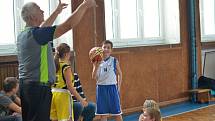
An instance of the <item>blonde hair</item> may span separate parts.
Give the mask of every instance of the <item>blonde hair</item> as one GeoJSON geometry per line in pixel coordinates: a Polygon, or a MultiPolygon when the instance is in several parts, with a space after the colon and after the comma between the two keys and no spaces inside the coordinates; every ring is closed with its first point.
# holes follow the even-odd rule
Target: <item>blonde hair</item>
{"type": "Polygon", "coordinates": [[[147,112],[151,119],[154,119],[156,121],[161,121],[162,119],[161,120],[161,115],[160,111],[154,108],[147,108],[146,107],[145,112],[147,112]]]}
{"type": "Polygon", "coordinates": [[[157,103],[153,100],[145,100],[144,104],[143,105],[143,109],[152,108],[157,110],[160,111],[160,109],[158,103],[157,103]]]}

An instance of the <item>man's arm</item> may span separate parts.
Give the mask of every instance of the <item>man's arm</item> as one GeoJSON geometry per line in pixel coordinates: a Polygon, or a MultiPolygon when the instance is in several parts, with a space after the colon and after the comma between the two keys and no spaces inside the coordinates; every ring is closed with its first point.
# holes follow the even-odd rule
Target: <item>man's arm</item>
{"type": "Polygon", "coordinates": [[[59,3],[55,11],[50,15],[48,19],[44,21],[41,25],[41,27],[45,27],[52,26],[57,17],[62,11],[64,9],[68,6],[68,4],[62,3],[61,4],[61,0],[59,0],[59,3]]]}
{"type": "Polygon", "coordinates": [[[54,38],[58,38],[59,37],[65,33],[70,30],[76,25],[78,24],[88,8],[95,7],[96,5],[96,4],[95,0],[84,0],[82,4],[81,2],[81,4],[68,19],[64,22],[58,26],[57,26],[54,34],[54,38]]]}

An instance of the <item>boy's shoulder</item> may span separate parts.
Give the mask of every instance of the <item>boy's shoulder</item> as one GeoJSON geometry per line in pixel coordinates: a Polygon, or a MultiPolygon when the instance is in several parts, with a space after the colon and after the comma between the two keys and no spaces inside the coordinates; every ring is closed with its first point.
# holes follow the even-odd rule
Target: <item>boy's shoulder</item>
{"type": "Polygon", "coordinates": [[[110,58],[118,60],[117,59],[117,58],[113,56],[110,56],[110,58]]]}
{"type": "Polygon", "coordinates": [[[111,56],[113,61],[114,61],[115,64],[118,60],[116,57],[112,56],[111,56]]]}

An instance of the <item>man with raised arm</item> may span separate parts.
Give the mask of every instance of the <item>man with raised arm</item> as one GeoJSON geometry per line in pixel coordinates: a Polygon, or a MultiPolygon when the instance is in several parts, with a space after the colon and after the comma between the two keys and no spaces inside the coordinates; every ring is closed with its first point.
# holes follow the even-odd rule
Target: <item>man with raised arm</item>
{"type": "Polygon", "coordinates": [[[59,37],[65,33],[70,30],[76,25],[77,25],[87,10],[88,9],[96,6],[95,0],[84,0],[80,5],[66,21],[61,24],[56,26],[51,26],[57,17],[61,12],[68,5],[63,3],[59,0],[59,4],[55,11],[51,15],[45,22],[44,19],[44,11],[40,9],[40,8],[36,3],[32,2],[26,3],[23,7],[21,13],[22,19],[26,22],[25,30],[20,33],[17,38],[17,47],[19,67],[20,90],[20,94],[22,107],[22,115],[23,121],[49,121],[50,113],[50,107],[52,95],[51,92],[51,86],[55,81],[56,76],[55,75],[55,65],[54,63],[51,42],[54,39],[59,37]]]}

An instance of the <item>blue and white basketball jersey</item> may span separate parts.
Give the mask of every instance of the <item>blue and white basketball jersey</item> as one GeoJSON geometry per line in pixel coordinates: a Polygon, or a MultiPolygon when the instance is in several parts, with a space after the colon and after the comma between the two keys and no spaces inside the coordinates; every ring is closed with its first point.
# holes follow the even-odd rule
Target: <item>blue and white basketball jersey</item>
{"type": "Polygon", "coordinates": [[[97,80],[97,85],[113,85],[117,83],[116,76],[116,59],[113,57],[111,56],[109,57],[105,60],[102,61],[98,69],[97,74],[98,79],[97,80]]]}

